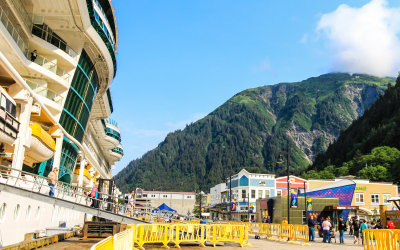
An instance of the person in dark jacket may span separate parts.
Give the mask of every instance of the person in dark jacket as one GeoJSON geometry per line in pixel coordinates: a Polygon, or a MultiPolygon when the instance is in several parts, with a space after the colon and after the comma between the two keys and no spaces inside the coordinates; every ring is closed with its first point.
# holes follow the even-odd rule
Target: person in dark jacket
{"type": "Polygon", "coordinates": [[[343,217],[340,217],[339,219],[338,228],[340,235],[340,244],[344,244],[344,232],[346,229],[346,221],[343,220],[343,217]]]}
{"type": "Polygon", "coordinates": [[[314,229],[316,224],[316,220],[315,222],[314,218],[312,214],[308,220],[309,234],[309,241],[314,241],[315,235],[314,229]]]}

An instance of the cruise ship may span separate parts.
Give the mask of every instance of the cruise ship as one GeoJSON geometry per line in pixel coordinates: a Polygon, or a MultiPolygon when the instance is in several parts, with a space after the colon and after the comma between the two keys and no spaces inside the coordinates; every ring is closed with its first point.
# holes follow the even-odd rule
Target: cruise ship
{"type": "MultiPolygon", "coordinates": [[[[74,206],[70,207],[47,198],[49,189],[45,178],[55,167],[59,168],[58,177],[59,185],[68,189],[61,197],[58,189],[59,200],[68,200],[75,204],[88,202],[82,199],[78,202],[72,190],[81,190],[81,194],[87,195],[83,188],[89,189],[99,180],[111,180],[113,164],[123,157],[120,133],[117,123],[109,118],[113,111],[110,85],[116,74],[116,59],[118,36],[117,24],[111,0],[1,0],[0,5],[0,142],[0,221],[0,245],[5,246],[23,241],[25,234],[58,226],[60,222],[65,222],[67,227],[81,225],[88,214],[74,206]],[[30,190],[31,194],[25,192],[23,188],[30,190]],[[11,189],[12,184],[20,189],[11,189]],[[42,196],[34,196],[35,191],[42,196]],[[40,188],[36,189],[39,182],[40,188]]],[[[106,186],[113,182],[104,182],[106,186]]]]}

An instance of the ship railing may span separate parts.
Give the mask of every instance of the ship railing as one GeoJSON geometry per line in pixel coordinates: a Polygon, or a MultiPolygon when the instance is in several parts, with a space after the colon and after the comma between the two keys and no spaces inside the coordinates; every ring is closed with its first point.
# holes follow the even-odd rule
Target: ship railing
{"type": "MultiPolygon", "coordinates": [[[[91,196],[92,188],[80,187],[62,182],[57,182],[54,188],[54,198],[76,203],[99,210],[121,215],[129,216],[129,205],[118,203],[116,197],[102,192],[97,192],[97,198],[91,196]]],[[[6,166],[0,165],[0,185],[3,184],[27,190],[33,193],[39,193],[43,195],[49,195],[51,187],[49,186],[50,180],[46,177],[6,166]]]]}
{"type": "MultiPolygon", "coordinates": [[[[97,192],[97,196],[91,197],[92,192],[96,192],[91,188],[81,187],[58,181],[54,187],[54,198],[94,208],[98,210],[126,216],[130,216],[137,219],[141,219],[147,222],[154,222],[162,218],[166,220],[171,220],[171,217],[177,216],[189,219],[193,219],[193,217],[173,212],[162,213],[161,211],[152,212],[156,208],[149,206],[150,212],[142,211],[136,207],[132,208],[125,200],[102,192],[97,192]]],[[[0,185],[7,185],[30,191],[30,192],[45,195],[50,195],[50,191],[51,187],[49,186],[50,180],[49,178],[29,172],[2,165],[0,165],[0,185]]]]}
{"type": "Polygon", "coordinates": [[[43,29],[41,26],[37,25],[34,24],[32,30],[32,34],[44,40],[62,50],[75,60],[77,59],[77,53],[69,46],[68,46],[66,42],[61,39],[55,34],[52,33],[47,30],[43,29]]]}
{"type": "Polygon", "coordinates": [[[28,44],[27,40],[22,38],[21,34],[23,33],[21,29],[19,28],[18,30],[18,25],[12,22],[9,17],[10,13],[9,12],[7,13],[5,9],[0,6],[0,20],[11,36],[23,54],[27,57],[29,52],[28,49],[28,44]]]}
{"type": "Polygon", "coordinates": [[[58,66],[56,62],[54,62],[54,60],[49,59],[41,55],[36,55],[38,56],[34,59],[31,58],[32,61],[37,64],[41,66],[51,72],[54,73],[59,76],[66,81],[69,82],[70,76],[71,75],[59,67],[58,66]]]}

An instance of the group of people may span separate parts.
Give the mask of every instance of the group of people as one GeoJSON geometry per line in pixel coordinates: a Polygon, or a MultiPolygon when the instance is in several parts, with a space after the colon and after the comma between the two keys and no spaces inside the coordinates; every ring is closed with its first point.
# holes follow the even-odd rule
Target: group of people
{"type": "MultiPolygon", "coordinates": [[[[355,218],[350,218],[348,223],[350,228],[349,235],[353,235],[354,239],[354,244],[363,243],[363,230],[370,229],[380,229],[384,228],[391,229],[395,229],[394,223],[387,217],[387,222],[385,227],[382,227],[380,220],[369,223],[365,220],[360,220],[358,216],[353,217],[355,218]]],[[[326,218],[322,217],[319,223],[315,220],[312,214],[308,220],[309,234],[309,241],[315,241],[315,226],[318,225],[322,230],[324,243],[331,243],[331,238],[335,237],[336,231],[334,226],[329,216],[326,218]]],[[[347,231],[347,222],[341,216],[338,222],[337,229],[339,232],[339,236],[340,244],[344,244],[344,232],[347,231]]]]}

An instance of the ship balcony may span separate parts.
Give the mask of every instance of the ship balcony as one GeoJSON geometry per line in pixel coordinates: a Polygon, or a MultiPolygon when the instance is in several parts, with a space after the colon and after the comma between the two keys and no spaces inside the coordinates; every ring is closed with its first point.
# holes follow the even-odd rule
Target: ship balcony
{"type": "Polygon", "coordinates": [[[22,29],[16,23],[12,22],[10,18],[9,17],[10,13],[7,13],[4,8],[4,6],[0,6],[0,20],[4,27],[8,32],[16,44],[17,46],[25,57],[28,58],[29,51],[28,46],[29,48],[29,44],[27,38],[24,38],[22,29]]]}
{"type": "Polygon", "coordinates": [[[41,96],[45,98],[44,104],[48,104],[48,108],[53,109],[57,106],[56,111],[61,111],[62,110],[64,98],[59,94],[49,88],[48,89],[48,84],[47,82],[43,80],[31,79],[26,79],[26,82],[32,90],[32,91],[41,96]],[[50,103],[47,102],[50,101],[50,103]]]}
{"type": "Polygon", "coordinates": [[[42,55],[37,55],[36,59],[34,60],[33,61],[30,57],[30,60],[39,65],[45,69],[55,74],[63,80],[67,82],[68,83],[70,82],[71,76],[66,70],[59,66],[57,62],[57,58],[52,58],[46,57],[42,55]]]}
{"type": "Polygon", "coordinates": [[[30,34],[32,27],[32,23],[31,19],[23,6],[22,0],[15,0],[11,1],[4,1],[8,3],[9,5],[11,10],[21,26],[25,33],[28,35],[30,34]]]}
{"type": "Polygon", "coordinates": [[[121,141],[120,131],[119,130],[117,122],[109,118],[105,120],[102,120],[105,131],[106,136],[114,139],[118,143],[114,145],[114,147],[118,146],[118,145],[121,141]]]}
{"type": "Polygon", "coordinates": [[[35,163],[43,162],[49,160],[54,155],[55,149],[55,142],[51,135],[44,130],[39,124],[35,123],[29,126],[32,130],[32,134],[30,143],[30,147],[26,149],[25,154],[25,163],[28,165],[35,163]]]}
{"type": "Polygon", "coordinates": [[[2,93],[6,91],[2,89],[1,90],[1,94],[0,101],[1,105],[0,110],[0,142],[10,145],[12,145],[16,139],[18,134],[20,125],[19,121],[15,118],[15,104],[12,99],[12,98],[7,95],[8,94],[2,93]],[[14,109],[12,110],[7,110],[7,107],[12,107],[13,105],[14,109]],[[14,112],[13,116],[10,112],[14,112]]]}
{"type": "Polygon", "coordinates": [[[34,24],[32,28],[32,34],[52,45],[64,52],[75,61],[77,61],[77,53],[62,39],[55,33],[46,25],[40,25],[34,24]]]}
{"type": "Polygon", "coordinates": [[[119,161],[123,156],[124,155],[122,146],[121,144],[111,150],[110,156],[114,162],[117,161],[119,161]]]}

